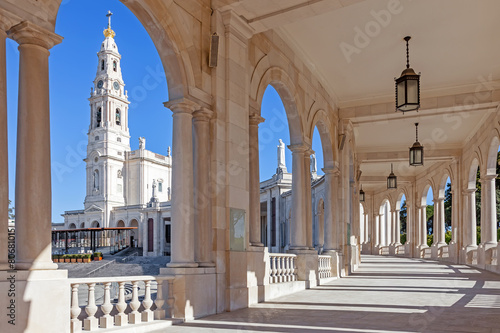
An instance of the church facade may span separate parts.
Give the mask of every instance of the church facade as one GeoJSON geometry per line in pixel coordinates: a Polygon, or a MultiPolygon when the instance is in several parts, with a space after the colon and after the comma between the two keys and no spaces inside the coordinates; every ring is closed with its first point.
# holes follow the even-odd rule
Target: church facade
{"type": "Polygon", "coordinates": [[[139,137],[139,149],[132,151],[130,145],[130,139],[128,119],[129,102],[120,66],[121,55],[114,39],[115,34],[110,25],[110,16],[108,26],[104,32],[105,38],[100,47],[96,75],[90,97],[90,123],[89,127],[86,163],[86,195],[83,209],[64,212],[64,228],[68,229],[98,227],[138,227],[137,231],[132,231],[130,243],[135,246],[143,247],[143,255],[158,255],[169,254],[170,203],[172,158],[169,147],[166,155],[159,154],[146,149],[146,138],[139,137]]]}

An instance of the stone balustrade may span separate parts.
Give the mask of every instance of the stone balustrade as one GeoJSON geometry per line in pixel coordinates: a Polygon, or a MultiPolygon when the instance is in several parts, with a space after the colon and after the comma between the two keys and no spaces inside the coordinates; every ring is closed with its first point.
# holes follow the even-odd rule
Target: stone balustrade
{"type": "Polygon", "coordinates": [[[71,326],[70,331],[74,333],[83,331],[95,331],[101,329],[153,321],[173,317],[173,308],[174,302],[172,285],[174,276],[128,276],[124,277],[82,278],[69,279],[71,287],[71,326]],[[112,311],[116,315],[111,315],[112,311]]]}
{"type": "Polygon", "coordinates": [[[328,278],[332,277],[332,257],[327,255],[319,255],[318,258],[318,275],[319,279],[328,278]]]}
{"type": "Polygon", "coordinates": [[[406,254],[406,245],[402,244],[403,245],[397,245],[396,250],[396,255],[401,256],[405,256],[406,254]]]}
{"type": "Polygon", "coordinates": [[[270,269],[269,284],[276,283],[297,281],[297,270],[296,263],[297,257],[295,254],[269,253],[270,269]]]}

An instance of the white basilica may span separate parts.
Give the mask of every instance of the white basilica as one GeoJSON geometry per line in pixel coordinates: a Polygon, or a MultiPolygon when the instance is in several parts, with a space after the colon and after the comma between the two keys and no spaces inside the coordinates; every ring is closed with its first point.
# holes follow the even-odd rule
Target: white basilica
{"type": "Polygon", "coordinates": [[[171,173],[172,160],[169,147],[167,156],[146,150],[146,138],[139,138],[139,149],[131,152],[128,122],[128,96],[122,76],[120,62],[121,58],[114,38],[115,34],[110,25],[110,15],[108,14],[108,28],[104,30],[105,38],[97,54],[98,60],[97,71],[90,97],[90,124],[88,134],[86,165],[86,194],[83,210],[66,211],[63,215],[64,219],[64,228],[68,229],[96,227],[139,227],[131,233],[131,244],[142,247],[144,255],[162,255],[170,251],[169,245],[171,173]]]}

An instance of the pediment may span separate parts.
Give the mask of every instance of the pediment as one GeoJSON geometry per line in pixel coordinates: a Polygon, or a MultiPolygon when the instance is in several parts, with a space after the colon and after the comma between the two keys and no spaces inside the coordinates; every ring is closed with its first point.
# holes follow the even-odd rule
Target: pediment
{"type": "Polygon", "coordinates": [[[86,213],[95,212],[103,212],[103,209],[102,208],[95,205],[93,205],[91,206],[85,210],[86,213]]]}

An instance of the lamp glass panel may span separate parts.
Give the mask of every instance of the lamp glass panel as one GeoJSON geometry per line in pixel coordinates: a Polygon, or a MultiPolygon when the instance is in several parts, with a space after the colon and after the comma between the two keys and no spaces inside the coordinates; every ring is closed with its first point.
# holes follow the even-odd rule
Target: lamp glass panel
{"type": "Polygon", "coordinates": [[[405,92],[405,82],[404,80],[398,83],[397,84],[397,107],[399,107],[404,104],[406,103],[405,92]]]}
{"type": "Polygon", "coordinates": [[[409,79],[408,81],[407,79],[407,99],[408,103],[414,104],[418,104],[418,81],[413,79],[409,79]]]}

